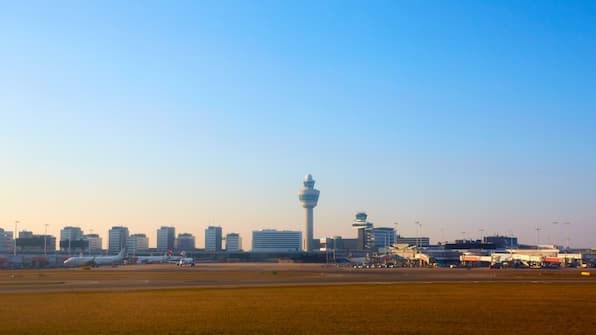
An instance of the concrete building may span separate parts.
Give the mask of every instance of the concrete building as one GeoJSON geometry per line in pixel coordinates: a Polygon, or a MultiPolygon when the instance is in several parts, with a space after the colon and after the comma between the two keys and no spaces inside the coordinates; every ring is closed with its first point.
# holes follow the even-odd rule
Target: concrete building
{"type": "Polygon", "coordinates": [[[139,251],[141,252],[146,251],[149,247],[149,242],[148,237],[144,234],[131,234],[127,239],[127,251],[129,255],[136,255],[139,251]]]}
{"type": "Polygon", "coordinates": [[[213,252],[222,250],[222,227],[209,226],[205,231],[205,250],[213,252]]]}
{"type": "Polygon", "coordinates": [[[321,238],[319,243],[320,247],[320,251],[327,251],[332,250],[343,249],[343,240],[341,236],[332,236],[334,237],[329,237],[321,238]]]}
{"type": "Polygon", "coordinates": [[[88,249],[88,253],[92,255],[94,255],[99,254],[102,250],[102,238],[97,234],[87,234],[83,237],[86,241],[87,239],[88,249]]]}
{"type": "Polygon", "coordinates": [[[305,209],[305,214],[304,245],[304,250],[308,252],[313,251],[313,232],[314,226],[313,209],[317,206],[320,193],[320,191],[314,188],[315,181],[309,173],[304,179],[303,183],[304,187],[300,190],[298,194],[300,203],[305,209]]]}
{"type": "Polygon", "coordinates": [[[176,240],[176,249],[182,251],[188,251],[196,249],[195,238],[192,234],[188,233],[182,233],[184,234],[179,234],[176,240]]]}
{"type": "Polygon", "coordinates": [[[83,235],[83,230],[79,227],[67,226],[60,230],[60,241],[72,240],[73,241],[82,239],[83,235]]]}
{"type": "Polygon", "coordinates": [[[226,251],[231,252],[241,251],[242,249],[242,245],[240,235],[237,233],[230,233],[226,235],[226,251]]]}
{"type": "Polygon", "coordinates": [[[14,245],[13,232],[9,231],[5,231],[4,229],[0,228],[0,254],[10,254],[14,252],[14,245]]]}
{"type": "Polygon", "coordinates": [[[265,229],[267,230],[253,231],[252,234],[252,252],[297,252],[302,251],[302,232],[298,231],[282,231],[265,229]]]}
{"type": "Polygon", "coordinates": [[[370,250],[374,248],[374,238],[373,223],[367,221],[367,214],[364,212],[357,212],[352,224],[353,228],[357,229],[358,233],[358,250],[370,250]]]}
{"type": "Polygon", "coordinates": [[[395,229],[391,227],[374,227],[373,230],[374,240],[373,244],[376,251],[380,248],[385,248],[394,244],[395,244],[395,240],[396,236],[395,229]]]}
{"type": "Polygon", "coordinates": [[[360,241],[356,238],[342,238],[341,243],[342,244],[337,243],[343,247],[340,249],[349,250],[358,250],[359,248],[359,243],[360,241]]]}
{"type": "Polygon", "coordinates": [[[122,248],[126,247],[127,240],[129,235],[129,231],[127,227],[119,226],[114,226],[109,230],[108,243],[108,254],[118,254],[122,248]]]}
{"type": "Polygon", "coordinates": [[[516,248],[519,246],[518,243],[518,239],[517,237],[509,236],[504,236],[496,235],[494,236],[486,236],[483,238],[483,242],[486,243],[491,243],[495,244],[497,248],[516,248]]]}
{"type": "Polygon", "coordinates": [[[67,226],[60,230],[60,243],[59,247],[61,252],[75,253],[79,253],[86,252],[88,248],[88,242],[83,239],[83,232],[80,227],[67,226]]]}
{"type": "Polygon", "coordinates": [[[35,235],[23,234],[28,237],[22,237],[17,238],[16,242],[17,252],[22,253],[49,254],[47,253],[54,254],[56,251],[56,237],[49,235],[35,235]]]}
{"type": "Polygon", "coordinates": [[[175,232],[175,228],[171,227],[161,226],[157,231],[157,251],[164,251],[173,250],[175,247],[175,238],[176,240],[175,232]]]}
{"type": "Polygon", "coordinates": [[[19,232],[18,237],[19,238],[27,239],[28,238],[33,238],[34,235],[33,232],[29,231],[26,231],[24,230],[19,232]]]}

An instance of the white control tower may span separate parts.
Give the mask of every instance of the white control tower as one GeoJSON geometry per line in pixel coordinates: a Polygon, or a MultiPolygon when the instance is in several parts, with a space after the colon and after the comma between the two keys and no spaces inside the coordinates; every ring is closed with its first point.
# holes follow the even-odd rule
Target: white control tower
{"type": "Polygon", "coordinates": [[[306,210],[305,232],[304,241],[304,250],[308,252],[312,251],[313,247],[313,208],[317,206],[320,191],[314,188],[315,181],[309,173],[304,179],[303,183],[304,187],[300,190],[298,194],[300,203],[306,210]]]}

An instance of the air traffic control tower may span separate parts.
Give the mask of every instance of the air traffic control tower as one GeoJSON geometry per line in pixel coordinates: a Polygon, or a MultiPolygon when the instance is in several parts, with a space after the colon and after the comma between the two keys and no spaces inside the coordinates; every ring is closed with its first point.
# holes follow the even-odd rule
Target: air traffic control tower
{"type": "Polygon", "coordinates": [[[314,188],[315,181],[309,173],[303,180],[304,187],[298,192],[300,204],[306,209],[305,231],[304,238],[304,249],[307,253],[313,250],[313,208],[317,206],[320,191],[314,188]]]}

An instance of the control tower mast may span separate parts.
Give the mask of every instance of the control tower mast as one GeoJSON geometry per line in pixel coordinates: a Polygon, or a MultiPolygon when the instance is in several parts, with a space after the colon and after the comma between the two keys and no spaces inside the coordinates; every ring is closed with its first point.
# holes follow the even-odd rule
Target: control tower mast
{"type": "Polygon", "coordinates": [[[304,251],[309,252],[313,250],[313,208],[317,206],[320,191],[314,188],[315,181],[309,173],[304,179],[303,183],[304,187],[300,190],[298,194],[301,205],[305,208],[306,212],[305,228],[304,247],[304,251]]]}

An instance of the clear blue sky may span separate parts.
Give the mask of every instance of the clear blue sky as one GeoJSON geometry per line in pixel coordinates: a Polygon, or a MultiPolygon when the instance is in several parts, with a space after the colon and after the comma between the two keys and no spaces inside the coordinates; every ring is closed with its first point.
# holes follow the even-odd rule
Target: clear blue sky
{"type": "Polygon", "coordinates": [[[403,235],[415,235],[417,219],[433,242],[480,236],[480,228],[489,233],[515,234],[525,243],[536,243],[536,227],[541,227],[540,242],[564,243],[569,233],[572,245],[596,247],[596,1],[157,1],[16,1],[0,4],[0,227],[13,230],[14,220],[20,220],[22,228],[42,233],[46,222],[54,235],[65,225],[76,225],[106,236],[110,225],[127,225],[133,233],[147,233],[153,246],[157,227],[165,224],[197,235],[199,247],[203,245],[203,230],[210,224],[221,225],[225,233],[235,231],[243,236],[245,248],[250,248],[250,231],[263,228],[302,229],[304,213],[295,195],[305,174],[312,173],[322,194],[315,212],[315,236],[337,235],[356,236],[349,226],[356,210],[367,210],[370,220],[380,226],[397,226],[403,235]]]}

